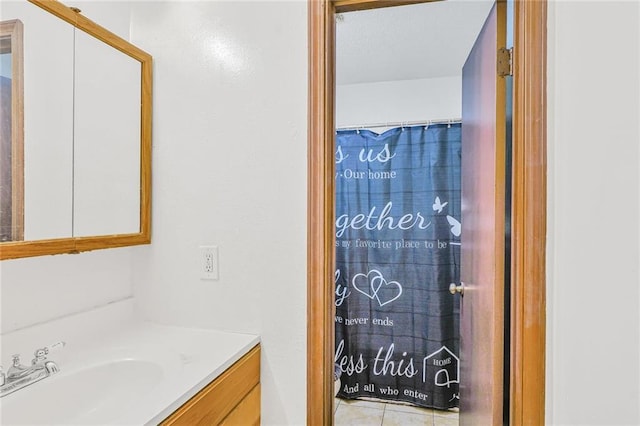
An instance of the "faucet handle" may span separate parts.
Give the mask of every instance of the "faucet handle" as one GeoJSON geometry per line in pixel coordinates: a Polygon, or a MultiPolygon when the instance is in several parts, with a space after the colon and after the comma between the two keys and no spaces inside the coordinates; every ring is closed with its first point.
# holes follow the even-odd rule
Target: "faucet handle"
{"type": "Polygon", "coordinates": [[[55,351],[64,347],[67,344],[63,341],[59,341],[43,348],[36,349],[34,352],[34,358],[32,361],[32,365],[39,364],[43,363],[47,358],[47,356],[51,351],[55,351]]]}
{"type": "Polygon", "coordinates": [[[34,358],[32,361],[32,365],[35,365],[39,363],[43,363],[46,359],[49,352],[48,346],[44,348],[36,349],[34,352],[34,358]]]}

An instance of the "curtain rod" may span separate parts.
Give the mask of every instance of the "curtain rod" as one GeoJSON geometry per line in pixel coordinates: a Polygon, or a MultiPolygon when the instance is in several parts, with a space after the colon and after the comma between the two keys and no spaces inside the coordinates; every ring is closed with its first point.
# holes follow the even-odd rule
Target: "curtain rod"
{"type": "Polygon", "coordinates": [[[403,121],[367,124],[361,125],[357,125],[341,126],[336,128],[336,130],[353,130],[373,128],[388,127],[399,127],[422,126],[427,126],[437,124],[457,124],[462,122],[462,118],[455,118],[453,119],[438,119],[432,120],[410,121],[403,121]]]}

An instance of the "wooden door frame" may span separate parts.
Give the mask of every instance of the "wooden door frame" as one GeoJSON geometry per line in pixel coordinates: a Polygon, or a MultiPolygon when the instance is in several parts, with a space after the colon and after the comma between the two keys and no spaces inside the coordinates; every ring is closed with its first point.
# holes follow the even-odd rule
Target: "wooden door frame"
{"type": "MultiPolygon", "coordinates": [[[[510,425],[543,425],[545,417],[545,372],[546,270],[546,46],[547,0],[514,0],[513,118],[512,195],[511,333],[510,410],[510,425]]],[[[308,0],[309,51],[307,273],[307,333],[307,425],[329,425],[333,424],[334,291],[334,54],[334,13],[425,2],[426,1],[346,0],[308,0]]]]}

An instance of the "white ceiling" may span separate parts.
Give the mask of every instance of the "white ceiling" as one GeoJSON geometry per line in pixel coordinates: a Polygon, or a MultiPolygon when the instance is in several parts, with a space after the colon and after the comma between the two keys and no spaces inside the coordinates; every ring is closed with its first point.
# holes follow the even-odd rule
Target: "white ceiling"
{"type": "Polygon", "coordinates": [[[351,84],[371,82],[430,78],[461,75],[462,67],[494,1],[482,0],[450,0],[437,2],[345,13],[338,15],[336,25],[336,84],[351,84]]]}

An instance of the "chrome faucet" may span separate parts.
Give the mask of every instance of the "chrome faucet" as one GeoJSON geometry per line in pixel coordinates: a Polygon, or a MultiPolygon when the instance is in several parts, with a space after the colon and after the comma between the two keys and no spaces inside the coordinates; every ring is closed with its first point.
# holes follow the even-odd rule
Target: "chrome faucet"
{"type": "Polygon", "coordinates": [[[38,349],[34,352],[34,356],[30,366],[22,365],[20,359],[20,355],[13,355],[12,360],[12,365],[5,374],[0,365],[0,398],[52,375],[59,371],[59,368],[55,362],[47,360],[47,356],[51,350],[63,347],[66,342],[59,342],[49,346],[38,349]]]}

